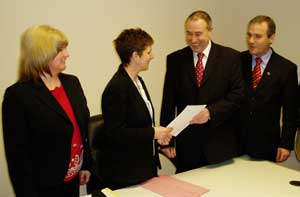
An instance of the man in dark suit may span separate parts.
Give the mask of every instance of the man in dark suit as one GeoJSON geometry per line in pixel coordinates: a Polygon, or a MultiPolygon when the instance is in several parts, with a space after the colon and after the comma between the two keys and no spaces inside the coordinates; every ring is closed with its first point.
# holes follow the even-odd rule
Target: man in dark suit
{"type": "MultiPolygon", "coordinates": [[[[175,161],[177,172],[181,172],[206,165],[224,161],[238,155],[238,134],[235,124],[235,112],[239,109],[243,95],[243,84],[242,75],[240,67],[239,53],[233,49],[216,44],[211,41],[212,23],[210,16],[205,11],[196,11],[189,16],[185,21],[186,41],[189,46],[174,52],[167,56],[167,68],[164,85],[163,97],[161,115],[161,125],[166,126],[188,105],[207,105],[205,109],[197,114],[190,123],[192,123],[176,137],[176,156],[175,161]]],[[[175,148],[164,148],[163,151],[169,158],[175,157],[175,148]]]]}
{"type": "Polygon", "coordinates": [[[248,23],[247,40],[248,50],[241,53],[243,75],[246,83],[246,98],[242,110],[242,136],[244,152],[257,159],[262,159],[279,162],[285,161],[290,156],[290,151],[293,147],[295,131],[295,122],[297,106],[296,102],[297,94],[297,68],[295,64],[276,53],[271,47],[275,37],[276,27],[274,22],[269,16],[256,16],[248,23]],[[282,111],[282,131],[280,125],[281,109],[282,111]]]}

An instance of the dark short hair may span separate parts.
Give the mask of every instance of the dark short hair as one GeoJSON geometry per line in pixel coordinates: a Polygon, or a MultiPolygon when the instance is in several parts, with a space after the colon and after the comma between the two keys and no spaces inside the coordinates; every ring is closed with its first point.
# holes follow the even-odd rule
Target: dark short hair
{"type": "Polygon", "coordinates": [[[130,58],[133,52],[136,52],[141,56],[146,47],[151,46],[154,42],[151,36],[145,31],[140,28],[129,28],[131,29],[126,29],[122,31],[118,37],[113,41],[114,43],[115,48],[120,58],[123,65],[125,66],[130,63],[130,58]]]}
{"type": "Polygon", "coordinates": [[[264,15],[259,15],[255,17],[250,20],[248,24],[248,29],[250,26],[251,25],[257,23],[261,23],[266,22],[268,27],[267,34],[268,37],[270,37],[274,34],[276,33],[276,25],[274,21],[271,17],[264,15]]]}
{"type": "Polygon", "coordinates": [[[185,22],[185,26],[186,25],[188,21],[201,19],[205,21],[207,25],[207,29],[210,30],[212,30],[212,20],[210,16],[207,12],[199,10],[197,11],[195,11],[188,16],[185,22]]]}

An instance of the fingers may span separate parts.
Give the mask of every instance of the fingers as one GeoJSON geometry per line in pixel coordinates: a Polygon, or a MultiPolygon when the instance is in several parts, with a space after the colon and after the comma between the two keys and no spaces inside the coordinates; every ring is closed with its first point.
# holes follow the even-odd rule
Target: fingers
{"type": "Polygon", "coordinates": [[[170,138],[166,136],[167,137],[164,137],[160,139],[157,140],[157,142],[161,145],[168,145],[171,139],[172,138],[170,138]]]}
{"type": "Polygon", "coordinates": [[[84,185],[88,183],[90,176],[90,172],[86,170],[81,171],[79,173],[80,185],[84,185]]]}
{"type": "Polygon", "coordinates": [[[159,127],[155,127],[155,139],[157,139],[158,143],[162,145],[168,145],[172,137],[171,133],[172,129],[172,128],[159,127]]]}
{"type": "Polygon", "coordinates": [[[282,162],[286,160],[287,160],[290,155],[290,150],[283,148],[279,148],[277,149],[276,162],[282,162]]]}
{"type": "Polygon", "coordinates": [[[281,154],[281,153],[278,149],[276,157],[276,162],[280,162],[281,154]]]}
{"type": "Polygon", "coordinates": [[[191,119],[190,124],[202,124],[207,123],[210,118],[210,114],[208,110],[209,109],[204,108],[203,111],[199,112],[198,114],[194,116],[192,120],[191,119]]]}
{"type": "Polygon", "coordinates": [[[164,148],[160,150],[169,158],[175,158],[176,154],[176,152],[174,147],[167,147],[169,148],[164,148]]]}

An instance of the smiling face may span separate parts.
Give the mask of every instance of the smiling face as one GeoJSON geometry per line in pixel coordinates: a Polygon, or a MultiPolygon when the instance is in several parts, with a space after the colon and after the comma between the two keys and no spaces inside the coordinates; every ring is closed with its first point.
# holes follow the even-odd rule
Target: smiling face
{"type": "Polygon", "coordinates": [[[249,54],[255,55],[260,57],[267,53],[270,47],[274,40],[275,36],[275,34],[268,36],[268,26],[266,22],[263,22],[259,23],[253,23],[248,26],[247,36],[246,38],[249,52],[251,53],[249,54]]]}
{"type": "Polygon", "coordinates": [[[208,24],[202,19],[198,19],[196,20],[188,20],[185,25],[186,35],[186,41],[187,43],[193,51],[198,53],[203,52],[203,51],[207,46],[209,42],[211,39],[211,29],[208,28],[208,24]]]}
{"type": "Polygon", "coordinates": [[[63,71],[65,70],[66,66],[66,61],[69,56],[69,54],[66,47],[65,47],[57,54],[53,60],[49,62],[49,68],[52,75],[57,75],[63,71]]]}

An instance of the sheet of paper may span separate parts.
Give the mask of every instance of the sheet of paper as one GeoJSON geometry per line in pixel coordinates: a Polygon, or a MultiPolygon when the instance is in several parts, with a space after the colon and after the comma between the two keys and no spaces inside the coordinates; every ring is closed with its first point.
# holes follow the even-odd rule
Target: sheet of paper
{"type": "Polygon", "coordinates": [[[160,177],[155,177],[146,182],[140,185],[142,186],[142,187],[151,191],[159,194],[165,197],[198,197],[205,193],[207,193],[209,190],[205,188],[186,182],[169,176],[158,176],[160,177]]]}
{"type": "Polygon", "coordinates": [[[175,136],[176,136],[184,129],[189,125],[189,123],[196,114],[203,110],[206,106],[207,105],[188,105],[167,127],[169,128],[173,128],[172,135],[175,136]]]}

